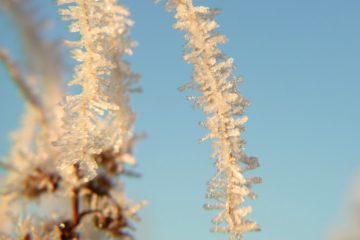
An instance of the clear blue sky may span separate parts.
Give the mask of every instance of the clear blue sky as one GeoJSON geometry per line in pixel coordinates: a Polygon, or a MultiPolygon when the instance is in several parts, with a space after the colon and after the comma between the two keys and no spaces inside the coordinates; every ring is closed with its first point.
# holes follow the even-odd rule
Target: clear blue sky
{"type": "MultiPolygon", "coordinates": [[[[259,1],[232,0],[210,1],[201,0],[196,2],[222,8],[223,12],[218,18],[222,31],[231,41],[222,49],[235,60],[238,74],[245,75],[246,81],[240,86],[241,92],[253,103],[247,110],[249,120],[245,137],[248,143],[246,152],[260,158],[261,167],[252,174],[262,176],[265,183],[255,188],[260,197],[253,204],[255,213],[250,216],[262,226],[262,232],[247,235],[247,240],[324,240],[327,233],[342,221],[341,207],[346,199],[351,181],[360,164],[360,107],[360,73],[360,0],[285,0],[259,1]]],[[[206,182],[215,172],[209,156],[211,151],[210,143],[198,144],[197,140],[206,132],[197,123],[205,118],[198,110],[193,110],[191,103],[184,98],[192,93],[179,93],[176,88],[190,80],[191,67],[182,61],[183,33],[172,30],[173,19],[171,14],[165,12],[162,5],[155,5],[149,0],[126,0],[136,24],[133,29],[133,37],[139,44],[130,60],[134,70],[142,75],[141,85],[145,92],[133,97],[133,105],[138,117],[135,129],[148,132],[148,138],[137,146],[136,153],[139,162],[138,171],[143,174],[142,179],[126,181],[129,194],[133,199],[148,199],[150,204],[142,213],[143,223],[138,226],[138,239],[151,240],[180,240],[184,239],[211,240],[227,239],[223,234],[209,234],[210,218],[216,213],[203,210],[202,206],[205,202],[206,182]]],[[[1,113],[0,136],[0,153],[5,154],[8,147],[7,134],[17,126],[22,107],[19,95],[1,67],[0,72],[0,105],[1,113]]],[[[10,48],[20,56],[17,38],[7,19],[0,13],[0,45],[10,48]]],[[[55,15],[54,8],[49,7],[49,0],[40,4],[45,14],[55,15]]],[[[56,20],[55,25],[60,30],[56,35],[65,35],[65,24],[56,20]]]]}

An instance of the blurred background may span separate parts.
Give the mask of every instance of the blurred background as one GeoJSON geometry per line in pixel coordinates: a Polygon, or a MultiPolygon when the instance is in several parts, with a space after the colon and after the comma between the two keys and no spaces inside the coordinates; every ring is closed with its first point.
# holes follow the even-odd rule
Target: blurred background
{"type": "MultiPolygon", "coordinates": [[[[236,73],[245,76],[245,82],[239,86],[240,90],[253,104],[246,110],[249,120],[244,137],[247,143],[246,153],[259,157],[261,167],[249,174],[263,177],[263,184],[254,187],[260,199],[247,202],[253,206],[254,212],[249,218],[256,220],[262,227],[262,232],[247,234],[247,240],[312,240],[329,239],[329,235],[346,225],[347,217],[346,210],[354,190],[356,175],[360,174],[360,107],[360,73],[360,0],[291,0],[253,1],[237,0],[207,1],[201,0],[193,2],[223,9],[222,14],[217,18],[221,32],[229,37],[229,43],[221,49],[235,59],[236,73]]],[[[128,6],[136,23],[132,30],[132,36],[138,43],[133,56],[128,58],[134,71],[142,75],[140,84],[144,93],[132,95],[132,104],[137,115],[136,132],[146,131],[148,137],[135,148],[138,161],[137,171],[142,174],[142,179],[130,179],[126,181],[127,195],[134,200],[147,199],[150,204],[141,211],[142,221],[137,227],[136,239],[155,240],[205,239],[210,240],[228,239],[223,234],[209,234],[210,218],[217,213],[204,210],[206,183],[213,175],[215,171],[210,157],[211,143],[198,144],[197,140],[207,132],[197,124],[205,118],[200,111],[192,109],[192,103],[185,99],[190,92],[181,93],[176,88],[190,81],[191,67],[182,61],[183,33],[172,29],[173,14],[165,11],[162,3],[155,4],[148,0],[120,1],[128,6]]],[[[9,133],[19,125],[23,104],[21,96],[2,66],[0,72],[0,155],[5,156],[10,146],[9,133]]],[[[57,6],[50,0],[34,0],[39,16],[51,19],[52,24],[44,37],[61,40],[75,38],[67,32],[67,23],[62,22],[57,15],[57,6]]],[[[0,46],[6,48],[20,62],[23,52],[16,27],[6,13],[0,12],[0,46]]],[[[65,53],[67,76],[70,80],[73,62],[69,59],[69,54],[65,53]]]]}

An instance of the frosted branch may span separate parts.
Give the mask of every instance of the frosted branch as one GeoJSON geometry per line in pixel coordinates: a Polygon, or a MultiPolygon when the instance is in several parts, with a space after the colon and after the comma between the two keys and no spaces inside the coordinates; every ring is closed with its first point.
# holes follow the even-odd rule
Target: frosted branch
{"type": "Polygon", "coordinates": [[[167,2],[167,7],[176,12],[176,22],[173,27],[185,31],[185,38],[187,42],[185,46],[184,61],[194,65],[193,82],[184,86],[182,89],[192,89],[198,91],[202,95],[194,96],[189,100],[195,100],[195,106],[202,109],[208,118],[201,124],[211,132],[200,140],[204,141],[209,139],[213,140],[214,151],[211,156],[216,158],[217,173],[215,177],[209,181],[208,198],[217,200],[219,203],[205,205],[207,209],[221,209],[220,213],[214,217],[212,221],[216,226],[211,230],[215,232],[230,233],[230,239],[243,239],[243,233],[259,230],[259,226],[254,222],[245,218],[253,209],[248,206],[243,206],[246,198],[256,198],[256,194],[251,191],[252,184],[261,182],[261,178],[246,178],[243,173],[258,166],[258,162],[256,158],[246,156],[244,152],[245,141],[240,137],[244,129],[243,125],[249,120],[242,114],[249,103],[238,91],[237,84],[241,78],[234,75],[233,59],[222,53],[217,45],[226,43],[227,38],[216,31],[218,25],[213,18],[220,12],[216,9],[212,9],[202,6],[193,6],[192,0],[172,0],[167,2]]]}

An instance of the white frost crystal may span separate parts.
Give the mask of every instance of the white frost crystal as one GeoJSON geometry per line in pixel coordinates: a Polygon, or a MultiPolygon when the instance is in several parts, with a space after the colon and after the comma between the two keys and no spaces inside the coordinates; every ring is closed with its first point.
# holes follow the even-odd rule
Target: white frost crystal
{"type": "Polygon", "coordinates": [[[65,173],[72,166],[77,163],[83,173],[83,181],[91,180],[96,174],[97,164],[92,156],[100,153],[110,147],[117,147],[129,139],[134,118],[128,103],[127,91],[129,91],[128,85],[135,79],[127,64],[119,59],[123,53],[131,54],[131,49],[134,44],[127,37],[127,28],[133,24],[128,18],[129,12],[125,7],[117,4],[115,0],[71,0],[59,0],[58,4],[71,4],[65,9],[59,10],[65,20],[71,20],[70,31],[80,33],[81,37],[80,41],[67,41],[68,45],[74,48],[72,52],[73,58],[80,63],[75,68],[73,80],[68,85],[78,85],[82,87],[81,93],[67,97],[65,105],[66,111],[64,122],[65,133],[55,144],[63,149],[59,162],[65,173]]]}
{"type": "Polygon", "coordinates": [[[241,79],[233,74],[234,67],[232,58],[229,58],[221,52],[217,45],[226,43],[226,37],[215,31],[218,26],[213,17],[219,12],[202,6],[193,6],[192,0],[168,0],[168,7],[176,11],[174,28],[182,30],[186,32],[185,38],[187,42],[184,57],[185,61],[194,65],[193,82],[184,86],[183,89],[191,88],[198,91],[202,95],[189,98],[195,101],[195,106],[201,108],[208,117],[201,125],[211,130],[209,134],[202,138],[201,141],[212,139],[214,150],[212,157],[216,159],[217,174],[209,181],[208,198],[215,199],[217,203],[204,205],[208,209],[221,209],[220,213],[211,220],[216,225],[212,230],[216,232],[230,233],[230,239],[243,239],[243,233],[259,230],[259,226],[254,222],[245,218],[253,209],[249,206],[243,206],[246,197],[256,199],[256,194],[251,191],[251,184],[261,182],[261,178],[246,178],[243,172],[258,167],[258,162],[256,158],[247,156],[244,152],[245,141],[241,139],[241,133],[244,129],[243,124],[247,123],[247,117],[242,115],[245,108],[249,103],[239,92],[236,85],[241,79]]]}

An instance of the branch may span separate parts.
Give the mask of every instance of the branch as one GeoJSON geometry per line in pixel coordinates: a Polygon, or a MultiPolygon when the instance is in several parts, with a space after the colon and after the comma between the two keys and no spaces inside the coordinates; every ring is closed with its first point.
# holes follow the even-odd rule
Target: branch
{"type": "Polygon", "coordinates": [[[47,125],[47,122],[45,113],[44,108],[42,103],[33,92],[31,89],[31,87],[27,84],[25,79],[19,68],[16,65],[9,55],[4,49],[0,49],[0,61],[3,63],[11,78],[15,83],[18,88],[25,99],[32,107],[38,111],[40,119],[39,118],[40,121],[43,125],[47,125]]]}

